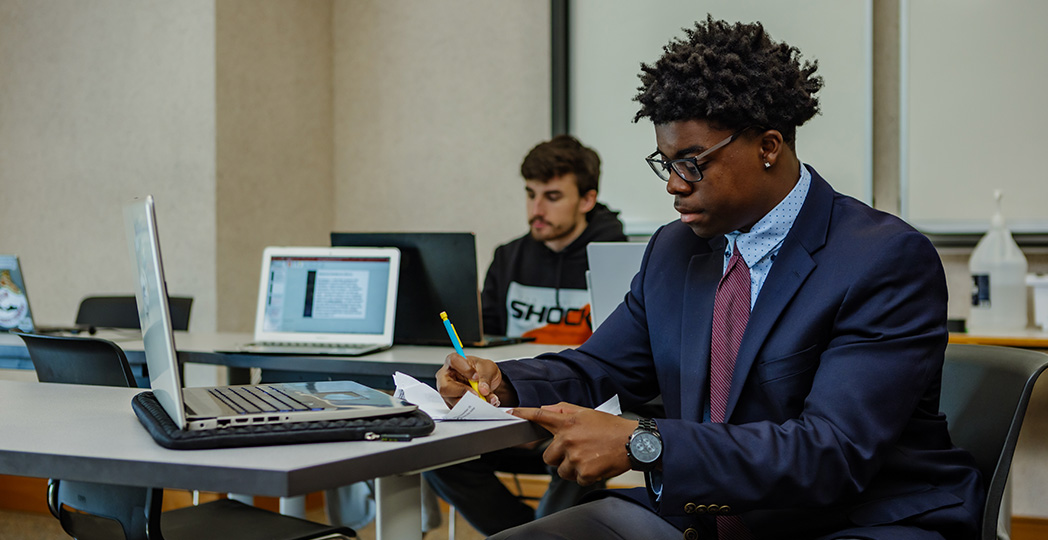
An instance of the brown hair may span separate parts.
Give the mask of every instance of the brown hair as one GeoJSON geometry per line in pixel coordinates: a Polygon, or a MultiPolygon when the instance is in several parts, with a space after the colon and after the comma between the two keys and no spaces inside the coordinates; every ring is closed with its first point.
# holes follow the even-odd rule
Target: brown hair
{"type": "Polygon", "coordinates": [[[521,175],[527,180],[536,180],[546,183],[555,177],[574,172],[579,193],[582,197],[591,190],[598,190],[600,171],[600,158],[595,151],[582,145],[575,137],[568,135],[558,135],[549,141],[541,143],[530,150],[521,165],[521,175]]]}

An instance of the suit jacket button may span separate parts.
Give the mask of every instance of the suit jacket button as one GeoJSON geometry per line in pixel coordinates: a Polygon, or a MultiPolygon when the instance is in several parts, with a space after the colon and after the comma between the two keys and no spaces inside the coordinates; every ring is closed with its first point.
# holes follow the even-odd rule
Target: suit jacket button
{"type": "Polygon", "coordinates": [[[728,505],[725,505],[721,506],[721,513],[726,514],[730,514],[732,510],[730,506],[728,505]]]}
{"type": "Polygon", "coordinates": [[[685,513],[690,514],[694,513],[696,509],[696,505],[690,502],[685,504],[684,509],[685,513]]]}
{"type": "Polygon", "coordinates": [[[686,540],[698,540],[699,536],[698,531],[694,528],[688,527],[684,532],[683,538],[686,540]]]}
{"type": "Polygon", "coordinates": [[[695,508],[694,512],[698,514],[705,514],[707,511],[707,506],[705,505],[697,505],[695,508]]]}
{"type": "Polygon", "coordinates": [[[718,505],[712,504],[707,506],[707,508],[708,512],[712,514],[716,514],[720,512],[722,508],[718,505]]]}

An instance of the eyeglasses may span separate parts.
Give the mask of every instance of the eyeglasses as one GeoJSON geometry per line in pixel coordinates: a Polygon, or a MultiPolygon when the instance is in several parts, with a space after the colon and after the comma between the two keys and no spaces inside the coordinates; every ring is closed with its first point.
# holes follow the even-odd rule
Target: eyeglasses
{"type": "Polygon", "coordinates": [[[658,177],[664,181],[668,182],[671,175],[671,169],[681,178],[690,183],[697,183],[703,179],[703,169],[706,163],[698,163],[715,151],[729,144],[749,128],[747,127],[738,131],[696,156],[692,157],[665,161],[655,158],[661,153],[657,150],[644,159],[658,177]]]}

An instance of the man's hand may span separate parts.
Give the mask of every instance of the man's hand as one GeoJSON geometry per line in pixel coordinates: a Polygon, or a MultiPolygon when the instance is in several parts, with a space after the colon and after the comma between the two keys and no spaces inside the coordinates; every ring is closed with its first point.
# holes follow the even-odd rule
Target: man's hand
{"type": "Polygon", "coordinates": [[[516,394],[508,383],[503,381],[500,371],[495,363],[487,359],[471,356],[463,357],[454,352],[446,357],[444,365],[436,374],[437,389],[447,405],[452,408],[464,394],[473,391],[470,381],[476,382],[481,396],[494,406],[511,406],[517,403],[516,394]]]}
{"type": "Polygon", "coordinates": [[[543,458],[548,465],[557,467],[558,475],[584,486],[619,475],[631,468],[625,448],[626,443],[639,422],[563,402],[558,404],[534,408],[514,408],[512,412],[515,416],[537,423],[555,436],[544,453],[543,458]]]}

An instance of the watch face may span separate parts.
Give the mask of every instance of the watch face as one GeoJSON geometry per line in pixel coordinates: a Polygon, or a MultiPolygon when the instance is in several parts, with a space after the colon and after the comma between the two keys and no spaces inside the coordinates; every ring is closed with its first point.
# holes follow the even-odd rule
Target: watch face
{"type": "Polygon", "coordinates": [[[661,453],[662,445],[660,440],[654,433],[647,432],[637,434],[633,437],[630,443],[630,449],[631,453],[636,460],[642,463],[651,463],[658,459],[661,453]]]}

